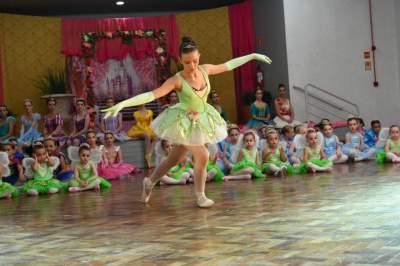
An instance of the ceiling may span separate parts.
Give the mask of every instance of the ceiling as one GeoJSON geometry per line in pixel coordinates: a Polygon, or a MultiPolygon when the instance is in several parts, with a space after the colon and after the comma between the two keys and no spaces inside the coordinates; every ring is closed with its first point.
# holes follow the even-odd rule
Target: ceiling
{"type": "Polygon", "coordinates": [[[70,16],[93,15],[103,15],[134,14],[154,14],[168,12],[178,12],[213,8],[243,2],[243,0],[146,0],[124,0],[126,5],[120,6],[115,5],[115,0],[0,0],[0,12],[7,13],[11,13],[31,15],[50,16],[70,16]]]}

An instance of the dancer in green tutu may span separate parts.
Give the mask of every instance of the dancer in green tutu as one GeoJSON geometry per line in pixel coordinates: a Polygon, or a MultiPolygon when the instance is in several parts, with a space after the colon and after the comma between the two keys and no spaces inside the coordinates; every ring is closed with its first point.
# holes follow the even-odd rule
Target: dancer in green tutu
{"type": "Polygon", "coordinates": [[[13,197],[18,196],[18,189],[9,183],[3,181],[2,178],[8,176],[12,175],[11,174],[10,168],[8,167],[9,163],[8,154],[5,152],[0,152],[0,199],[5,198],[9,198],[13,197]]]}
{"type": "Polygon", "coordinates": [[[70,182],[69,192],[76,192],[90,190],[97,190],[109,188],[112,186],[108,181],[103,178],[98,176],[97,172],[97,168],[95,164],[91,159],[91,150],[88,144],[82,144],[79,148],[78,153],[79,151],[79,155],[80,161],[77,163],[75,163],[74,170],[74,178],[70,182]]]}
{"type": "Polygon", "coordinates": [[[306,134],[306,138],[308,145],[304,149],[303,161],[306,165],[309,171],[313,173],[318,172],[328,172],[332,171],[332,165],[333,165],[332,161],[326,159],[325,153],[324,153],[323,149],[319,143],[317,133],[314,129],[309,129],[306,134]]]}
{"type": "Polygon", "coordinates": [[[241,142],[241,149],[238,156],[238,161],[233,167],[231,171],[231,176],[223,178],[228,180],[232,180],[245,179],[243,178],[238,178],[238,176],[243,175],[248,175],[252,178],[265,178],[265,176],[260,169],[261,169],[261,163],[260,156],[257,149],[258,145],[258,137],[257,133],[252,130],[247,130],[243,135],[241,142]]]}
{"type": "Polygon", "coordinates": [[[166,95],[172,91],[177,91],[179,103],[167,108],[152,122],[151,127],[159,138],[169,140],[176,145],[168,156],[154,171],[150,178],[144,178],[142,198],[145,203],[149,201],[151,192],[154,186],[172,167],[176,165],[185,157],[187,152],[191,152],[194,159],[194,195],[198,206],[204,208],[211,207],[215,202],[206,197],[205,193],[206,171],[209,156],[205,143],[217,143],[227,138],[226,124],[217,110],[207,102],[211,87],[208,75],[215,75],[232,70],[250,61],[255,60],[270,64],[271,60],[267,56],[255,53],[230,60],[228,62],[216,65],[208,64],[200,65],[200,54],[196,43],[190,37],[183,37],[180,49],[180,61],[183,66],[183,70],[165,81],[159,88],[121,102],[103,111],[107,112],[105,118],[111,115],[115,116],[125,107],[141,105],[153,101],[166,95]]]}
{"type": "Polygon", "coordinates": [[[51,194],[58,193],[59,191],[67,188],[67,185],[61,182],[55,178],[54,173],[60,163],[59,159],[57,157],[49,156],[45,149],[44,145],[39,143],[33,145],[33,153],[34,158],[25,158],[22,163],[25,169],[25,175],[32,178],[24,184],[21,190],[31,196],[36,196],[40,194],[51,194]]]}
{"type": "Polygon", "coordinates": [[[271,175],[283,177],[288,173],[293,173],[293,168],[290,164],[284,150],[282,145],[279,144],[279,134],[274,130],[270,130],[267,134],[267,141],[268,145],[263,152],[263,163],[262,168],[263,172],[271,175]]]}

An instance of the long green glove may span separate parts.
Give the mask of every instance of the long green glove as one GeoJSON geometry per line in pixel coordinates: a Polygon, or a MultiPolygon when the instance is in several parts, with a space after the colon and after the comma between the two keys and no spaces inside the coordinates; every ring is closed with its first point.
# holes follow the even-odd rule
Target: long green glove
{"type": "Polygon", "coordinates": [[[155,98],[154,93],[151,91],[133,97],[129,99],[123,101],[109,108],[100,111],[105,112],[106,112],[104,119],[108,118],[110,116],[117,116],[117,115],[123,108],[132,106],[136,106],[144,104],[151,102],[156,99],[155,98]]]}
{"type": "Polygon", "coordinates": [[[248,55],[232,59],[224,64],[227,66],[228,70],[231,70],[240,66],[252,60],[256,60],[261,61],[265,63],[271,64],[272,62],[272,60],[268,57],[264,55],[255,53],[253,53],[248,55]]]}

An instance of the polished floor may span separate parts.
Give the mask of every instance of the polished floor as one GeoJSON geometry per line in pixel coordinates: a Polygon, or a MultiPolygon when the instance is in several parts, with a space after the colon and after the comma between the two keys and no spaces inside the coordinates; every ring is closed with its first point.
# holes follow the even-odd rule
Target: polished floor
{"type": "Polygon", "coordinates": [[[372,163],[337,166],[333,173],[290,177],[282,179],[272,178],[266,181],[233,181],[226,183],[207,185],[208,196],[216,201],[216,206],[208,210],[196,208],[193,199],[193,186],[156,187],[150,205],[144,206],[139,201],[142,177],[129,178],[112,183],[114,187],[109,191],[100,193],[89,192],[28,198],[24,196],[17,200],[0,200],[0,265],[247,265],[400,265],[400,166],[377,166],[372,163]]]}

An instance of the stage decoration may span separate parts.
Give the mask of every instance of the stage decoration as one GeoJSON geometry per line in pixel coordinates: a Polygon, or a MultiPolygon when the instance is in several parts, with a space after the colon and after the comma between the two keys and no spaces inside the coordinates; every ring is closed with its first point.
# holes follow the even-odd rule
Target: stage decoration
{"type": "Polygon", "coordinates": [[[93,81],[91,77],[93,70],[93,61],[95,57],[96,47],[97,42],[103,40],[114,40],[120,38],[123,44],[128,45],[134,45],[135,40],[142,39],[147,39],[157,41],[157,45],[155,47],[154,56],[156,60],[156,68],[158,80],[160,84],[170,77],[170,58],[167,52],[167,43],[165,37],[165,30],[156,30],[148,29],[142,30],[138,30],[124,30],[95,32],[81,33],[81,43],[82,55],[85,65],[84,73],[85,75],[85,79],[84,83],[86,90],[88,104],[91,106],[95,105],[93,86],[93,81]]]}

